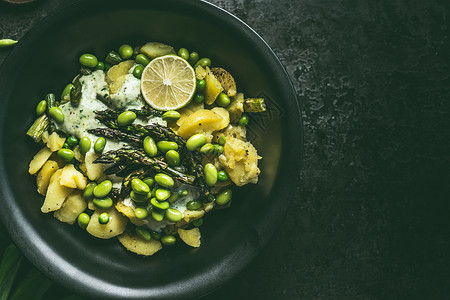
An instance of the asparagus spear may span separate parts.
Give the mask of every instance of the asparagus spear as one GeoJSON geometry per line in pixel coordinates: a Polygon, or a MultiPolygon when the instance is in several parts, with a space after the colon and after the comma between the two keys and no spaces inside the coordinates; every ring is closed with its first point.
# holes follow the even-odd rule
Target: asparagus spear
{"type": "Polygon", "coordinates": [[[50,124],[49,118],[48,118],[46,114],[41,115],[43,116],[38,117],[32,125],[27,132],[27,135],[31,137],[35,142],[39,142],[41,139],[43,134],[48,128],[50,124]]]}
{"type": "Polygon", "coordinates": [[[262,112],[266,111],[266,106],[263,98],[249,98],[244,101],[244,111],[247,112],[262,112]]]}
{"type": "Polygon", "coordinates": [[[72,84],[73,82],[73,87],[70,93],[70,101],[73,106],[78,106],[80,102],[82,94],[82,86],[80,82],[80,79],[81,75],[78,75],[73,79],[72,84]]]}
{"type": "Polygon", "coordinates": [[[123,141],[135,144],[140,144],[142,143],[142,139],[138,136],[132,135],[133,134],[128,134],[116,129],[106,128],[96,128],[94,129],[89,129],[88,132],[96,135],[105,137],[115,141],[123,141]]]}

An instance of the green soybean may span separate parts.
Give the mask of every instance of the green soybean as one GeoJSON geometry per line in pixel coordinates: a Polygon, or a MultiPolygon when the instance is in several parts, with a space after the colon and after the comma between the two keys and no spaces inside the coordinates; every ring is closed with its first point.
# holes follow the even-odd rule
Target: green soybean
{"type": "Polygon", "coordinates": [[[59,107],[53,106],[48,111],[49,114],[52,119],[56,122],[60,124],[64,122],[65,117],[63,112],[62,111],[59,107]]]}
{"type": "Polygon", "coordinates": [[[166,160],[169,165],[169,166],[174,167],[179,166],[181,162],[179,153],[177,151],[173,150],[168,150],[170,151],[166,152],[165,157],[166,160]]]}
{"type": "Polygon", "coordinates": [[[161,210],[165,210],[169,208],[169,204],[170,205],[168,201],[159,201],[155,198],[152,198],[150,201],[151,204],[155,207],[161,210]]]}
{"type": "Polygon", "coordinates": [[[68,149],[67,149],[61,148],[63,149],[58,150],[57,154],[63,161],[67,162],[71,162],[73,160],[74,156],[74,152],[72,150],[68,149]]]}
{"type": "Polygon", "coordinates": [[[158,240],[160,240],[161,236],[161,233],[154,231],[152,231],[151,234],[153,239],[158,240]]]}
{"type": "Polygon", "coordinates": [[[132,57],[133,55],[134,50],[133,49],[130,45],[125,44],[120,46],[118,52],[122,59],[128,59],[132,57]]]}
{"type": "Polygon", "coordinates": [[[73,136],[69,136],[66,141],[71,147],[74,147],[79,144],[77,143],[79,142],[77,138],[73,136]]]}
{"type": "Polygon", "coordinates": [[[158,149],[158,148],[154,140],[150,136],[146,136],[148,137],[145,137],[143,143],[143,147],[145,152],[149,157],[153,157],[156,156],[158,149]]]}
{"type": "Polygon", "coordinates": [[[174,185],[174,181],[172,177],[163,173],[157,173],[154,178],[157,184],[163,187],[167,187],[169,188],[173,186],[174,185]]]}
{"type": "Polygon", "coordinates": [[[135,59],[136,63],[139,64],[140,64],[144,66],[148,65],[149,62],[150,64],[150,60],[146,55],[142,54],[138,54],[135,59]]]}
{"type": "Polygon", "coordinates": [[[218,140],[218,144],[222,146],[224,145],[226,141],[226,137],[224,136],[220,136],[218,140]]]}
{"type": "Polygon", "coordinates": [[[152,217],[155,221],[160,222],[164,219],[164,211],[160,211],[156,209],[152,209],[151,214],[152,217]]]}
{"type": "Polygon", "coordinates": [[[157,143],[157,147],[161,152],[165,153],[170,150],[178,150],[178,144],[174,142],[168,141],[160,141],[157,143]]]}
{"type": "Polygon", "coordinates": [[[133,178],[135,179],[132,179],[131,184],[132,190],[136,193],[140,195],[145,195],[149,193],[150,191],[150,189],[148,185],[146,184],[141,180],[137,178],[133,178]]]}
{"type": "Polygon", "coordinates": [[[90,182],[86,187],[83,192],[83,197],[84,195],[85,200],[90,200],[94,198],[93,189],[98,185],[94,182],[90,182]]]}
{"type": "Polygon", "coordinates": [[[195,103],[203,103],[205,99],[205,96],[202,94],[200,93],[198,93],[194,95],[194,99],[193,99],[195,103]]]}
{"type": "Polygon", "coordinates": [[[144,66],[140,65],[137,65],[133,70],[133,75],[138,79],[140,79],[142,75],[143,69],[144,71],[144,66]]]}
{"type": "Polygon", "coordinates": [[[71,83],[67,84],[63,91],[61,95],[61,101],[62,103],[70,101],[71,96],[71,92],[74,87],[75,86],[71,83]]]}
{"type": "Polygon", "coordinates": [[[185,48],[180,48],[178,52],[178,56],[179,56],[184,59],[187,60],[189,60],[189,51],[185,48]]]}
{"type": "Polygon", "coordinates": [[[211,65],[211,60],[208,58],[203,58],[199,60],[195,63],[194,68],[194,69],[198,66],[202,66],[203,68],[208,67],[212,66],[211,65]]]}
{"type": "Polygon", "coordinates": [[[140,203],[144,203],[151,199],[151,195],[152,197],[151,193],[146,193],[148,194],[142,195],[138,194],[133,191],[131,191],[130,194],[131,199],[136,202],[140,203]]]}
{"type": "Polygon", "coordinates": [[[213,154],[218,156],[218,155],[222,154],[224,150],[223,148],[224,147],[218,144],[216,144],[214,145],[213,154]]]}
{"type": "Polygon", "coordinates": [[[95,141],[94,146],[94,151],[97,153],[102,153],[106,145],[106,139],[104,137],[100,137],[95,141]]]}
{"type": "Polygon", "coordinates": [[[0,48],[9,47],[17,43],[18,41],[11,39],[0,39],[0,48]]]}
{"type": "Polygon", "coordinates": [[[156,200],[160,201],[164,201],[168,199],[171,195],[171,192],[165,189],[158,189],[160,188],[156,189],[155,194],[156,200]]]}
{"type": "Polygon", "coordinates": [[[239,121],[239,125],[243,126],[247,126],[249,121],[247,115],[243,114],[240,119],[239,121]]]}
{"type": "Polygon", "coordinates": [[[186,208],[189,210],[196,210],[202,207],[203,206],[201,202],[197,200],[191,200],[193,201],[189,201],[186,205],[186,208]]]}
{"type": "Polygon", "coordinates": [[[183,215],[179,210],[172,208],[168,208],[165,213],[165,219],[170,222],[174,222],[174,223],[178,222],[183,219],[183,215]]]}
{"type": "Polygon", "coordinates": [[[107,224],[109,222],[110,218],[108,214],[109,213],[103,212],[105,213],[101,213],[98,218],[98,222],[101,224],[107,224]]]}
{"type": "Polygon", "coordinates": [[[93,68],[97,66],[98,62],[98,60],[95,55],[89,54],[84,54],[80,56],[79,60],[80,64],[81,64],[84,66],[93,68]]]}
{"type": "Polygon", "coordinates": [[[90,217],[89,215],[85,213],[81,213],[77,218],[77,222],[80,228],[82,228],[84,231],[88,225],[90,221],[90,217]]]}
{"type": "Polygon", "coordinates": [[[218,172],[218,181],[224,182],[228,180],[228,176],[227,173],[223,170],[219,171],[218,172]]]}
{"type": "Polygon", "coordinates": [[[180,194],[182,196],[187,196],[189,194],[188,190],[184,189],[183,189],[180,194]]]}
{"type": "Polygon", "coordinates": [[[208,186],[212,186],[216,184],[218,178],[217,175],[217,170],[215,166],[213,164],[209,163],[205,165],[204,170],[205,180],[208,186]]]}
{"type": "Polygon", "coordinates": [[[153,178],[151,177],[147,177],[141,180],[146,184],[147,184],[150,189],[152,188],[155,182],[153,178]]]}
{"type": "Polygon", "coordinates": [[[162,119],[166,121],[171,122],[177,121],[180,117],[180,113],[176,111],[166,111],[161,117],[162,119]]]}
{"type": "Polygon", "coordinates": [[[161,238],[161,243],[167,246],[174,245],[176,242],[176,238],[172,235],[166,235],[162,237],[161,238]]]}
{"type": "Polygon", "coordinates": [[[79,149],[80,153],[84,155],[85,154],[90,150],[91,146],[91,139],[90,141],[89,137],[82,137],[79,142],[79,149]]]}
{"type": "Polygon", "coordinates": [[[212,153],[214,149],[214,145],[210,143],[208,143],[204,145],[200,148],[200,152],[203,154],[207,155],[212,153]]]}
{"type": "Polygon", "coordinates": [[[179,197],[178,193],[174,192],[175,193],[172,193],[170,197],[166,200],[171,204],[174,204],[179,198],[179,197]]]}
{"type": "Polygon", "coordinates": [[[193,66],[195,65],[199,58],[199,54],[196,52],[191,52],[189,56],[188,62],[193,66]]]}
{"type": "Polygon", "coordinates": [[[112,182],[109,180],[105,180],[99,184],[94,188],[93,193],[96,198],[103,198],[107,196],[110,192],[112,189],[112,182]]]}
{"type": "Polygon", "coordinates": [[[66,142],[65,141],[62,147],[64,149],[71,149],[70,145],[66,142]]]}
{"type": "Polygon", "coordinates": [[[150,231],[143,227],[137,227],[136,226],[135,231],[138,237],[145,241],[150,241],[152,238],[152,233],[151,235],[150,231]]]}
{"type": "Polygon", "coordinates": [[[135,113],[132,111],[125,111],[120,114],[117,119],[117,122],[119,126],[127,126],[132,124],[136,118],[136,113],[135,113]]]}
{"type": "Polygon", "coordinates": [[[202,134],[195,134],[188,139],[186,143],[186,147],[189,151],[193,151],[205,145],[207,140],[206,135],[202,134]]]}
{"type": "Polygon", "coordinates": [[[36,108],[36,114],[39,116],[43,115],[45,112],[47,108],[47,104],[46,100],[41,100],[38,104],[36,108]]]}
{"type": "Polygon", "coordinates": [[[232,197],[232,193],[231,189],[226,189],[218,195],[216,197],[216,204],[220,205],[224,205],[228,203],[231,199],[232,197]]]}
{"type": "Polygon", "coordinates": [[[103,198],[94,198],[93,201],[94,205],[99,208],[102,209],[107,209],[111,207],[112,207],[113,203],[112,199],[110,197],[107,197],[103,198]]]}
{"type": "Polygon", "coordinates": [[[220,93],[218,97],[215,102],[216,102],[217,105],[223,107],[227,107],[230,103],[231,102],[229,97],[224,93],[220,93]]]}
{"type": "Polygon", "coordinates": [[[105,70],[105,64],[103,62],[100,61],[97,63],[96,70],[105,70]]]}
{"type": "Polygon", "coordinates": [[[206,84],[205,80],[199,79],[201,80],[197,80],[196,89],[197,92],[201,92],[204,91],[204,90],[206,86],[206,84]]]}
{"type": "Polygon", "coordinates": [[[201,227],[199,226],[203,225],[203,219],[201,218],[196,220],[195,220],[191,223],[196,227],[201,227]]]}
{"type": "Polygon", "coordinates": [[[146,219],[148,216],[148,211],[144,208],[143,208],[140,207],[136,208],[134,212],[136,217],[137,218],[141,220],[146,219]]]}

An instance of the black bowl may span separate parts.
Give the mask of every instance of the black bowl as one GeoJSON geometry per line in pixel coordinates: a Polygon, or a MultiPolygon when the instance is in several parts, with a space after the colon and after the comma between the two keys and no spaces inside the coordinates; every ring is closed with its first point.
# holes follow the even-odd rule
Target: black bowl
{"type": "Polygon", "coordinates": [[[165,0],[153,1],[110,1],[80,1],[49,16],[22,38],[3,64],[0,73],[1,109],[0,126],[0,140],[1,218],[13,239],[29,260],[50,278],[80,294],[88,296],[127,299],[198,297],[216,288],[244,268],[263,246],[280,223],[298,184],[302,143],[301,114],[293,88],[283,67],[268,45],[248,26],[227,12],[206,2],[165,0]],[[268,107],[268,113],[251,115],[248,135],[264,158],[259,162],[262,172],[258,185],[250,185],[236,191],[231,208],[210,213],[202,230],[202,245],[198,250],[181,245],[165,249],[150,258],[137,256],[125,250],[116,239],[100,240],[88,235],[76,226],[70,226],[40,212],[43,197],[36,193],[35,178],[27,173],[29,161],[39,148],[24,134],[33,121],[35,105],[48,92],[60,93],[65,85],[78,71],[78,56],[85,52],[95,53],[99,57],[104,57],[109,49],[117,49],[122,42],[138,45],[148,41],[161,41],[177,48],[184,47],[211,58],[215,66],[223,66],[235,76],[239,90],[247,96],[265,97],[268,107]]]}

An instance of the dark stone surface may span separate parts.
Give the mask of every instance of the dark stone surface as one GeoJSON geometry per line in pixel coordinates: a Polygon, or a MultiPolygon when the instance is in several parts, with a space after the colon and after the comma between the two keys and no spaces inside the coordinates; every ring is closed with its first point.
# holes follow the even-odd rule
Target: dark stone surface
{"type": "MultiPolygon", "coordinates": [[[[212,2],[238,16],[258,32],[272,47],[284,64],[294,84],[303,110],[305,142],[304,166],[297,198],[293,200],[285,221],[259,256],[238,276],[206,299],[446,299],[450,293],[450,98],[450,78],[449,5],[447,0],[411,1],[301,0],[297,1],[239,0],[222,0],[212,2]]],[[[49,13],[71,1],[43,0],[23,8],[7,6],[2,3],[0,7],[0,36],[19,39],[35,24],[49,13]]],[[[10,51],[0,48],[0,64],[10,51]]]]}

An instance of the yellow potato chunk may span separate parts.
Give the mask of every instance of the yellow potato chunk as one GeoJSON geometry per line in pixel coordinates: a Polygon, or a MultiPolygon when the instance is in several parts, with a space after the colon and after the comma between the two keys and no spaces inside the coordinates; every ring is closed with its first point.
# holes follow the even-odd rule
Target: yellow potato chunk
{"type": "Polygon", "coordinates": [[[191,222],[204,216],[205,212],[204,210],[185,210],[183,213],[183,220],[187,223],[191,222]]]}
{"type": "Polygon", "coordinates": [[[67,138],[59,136],[59,134],[55,132],[54,132],[48,137],[47,146],[53,152],[60,150],[63,146],[66,139],[67,138]]]}
{"type": "Polygon", "coordinates": [[[205,69],[201,66],[197,66],[195,69],[196,78],[199,80],[203,80],[205,77],[207,73],[205,69]]]}
{"type": "Polygon", "coordinates": [[[138,219],[135,215],[133,208],[126,205],[121,201],[115,205],[115,208],[121,213],[127,217],[131,222],[132,223],[137,226],[141,226],[147,223],[144,220],[138,219]]]}
{"type": "Polygon", "coordinates": [[[63,222],[70,224],[74,224],[78,217],[78,215],[82,213],[86,209],[87,205],[82,192],[83,191],[75,190],[70,194],[69,194],[60,209],[54,212],[54,217],[63,222]]]}
{"type": "Polygon", "coordinates": [[[61,185],[72,188],[76,188],[82,190],[84,190],[87,184],[87,180],[82,173],[75,169],[74,165],[72,164],[68,164],[63,168],[60,180],[61,185]]]}
{"type": "Polygon", "coordinates": [[[46,213],[60,209],[67,196],[74,190],[64,186],[60,184],[60,177],[62,173],[62,169],[59,169],[54,173],[50,179],[50,183],[49,184],[44,202],[41,208],[42,213],[46,213]]]}
{"type": "Polygon", "coordinates": [[[223,88],[220,83],[208,67],[206,67],[206,71],[207,73],[204,80],[206,84],[204,92],[205,96],[205,103],[209,105],[213,103],[216,99],[219,94],[223,91],[223,88]]]}
{"type": "Polygon", "coordinates": [[[42,149],[34,156],[29,165],[29,172],[30,174],[34,174],[38,172],[46,162],[50,156],[51,156],[52,152],[49,148],[45,147],[42,149]]]}
{"type": "Polygon", "coordinates": [[[245,126],[233,125],[230,124],[222,131],[225,136],[227,140],[233,138],[240,139],[238,140],[246,141],[246,128],[245,126]]]}
{"type": "Polygon", "coordinates": [[[215,75],[215,77],[220,83],[223,88],[223,91],[230,97],[234,97],[236,94],[236,83],[233,77],[229,72],[224,69],[219,67],[211,68],[211,72],[215,75]]]}
{"type": "Polygon", "coordinates": [[[37,187],[38,193],[42,194],[40,195],[45,195],[47,191],[47,189],[49,185],[51,176],[58,170],[58,163],[52,160],[47,160],[46,162],[41,169],[37,176],[37,187]]]}
{"type": "Polygon", "coordinates": [[[151,256],[162,248],[162,244],[158,241],[153,239],[149,241],[145,241],[136,236],[131,236],[125,233],[118,237],[119,242],[128,250],[137,254],[147,256],[151,256]]]}
{"type": "Polygon", "coordinates": [[[227,109],[220,107],[215,107],[210,110],[212,111],[223,118],[220,125],[218,126],[222,129],[228,126],[230,120],[229,113],[227,110],[227,109]]]}
{"type": "Polygon", "coordinates": [[[182,121],[178,123],[179,127],[176,133],[186,139],[195,134],[200,133],[210,134],[215,131],[225,128],[228,124],[226,119],[224,120],[223,116],[211,110],[206,109],[202,109],[197,111],[186,117],[182,121]]]}
{"type": "Polygon", "coordinates": [[[85,156],[83,153],[82,155],[79,149],[79,145],[77,145],[73,150],[75,159],[79,161],[80,162],[84,162],[85,156]]]}
{"type": "Polygon", "coordinates": [[[130,69],[134,66],[134,61],[130,60],[126,60],[126,61],[121,62],[118,64],[111,67],[107,72],[106,77],[105,79],[108,84],[110,84],[116,81],[121,77],[124,75],[128,74],[130,69]]]}
{"type": "Polygon", "coordinates": [[[86,229],[90,234],[98,238],[104,239],[108,239],[123,233],[127,224],[128,219],[125,217],[113,207],[105,210],[96,209],[92,216],[88,225],[86,229]],[[98,220],[99,215],[104,212],[108,213],[110,219],[107,224],[100,224],[98,220]]]}
{"type": "Polygon", "coordinates": [[[85,157],[85,163],[86,173],[88,177],[91,181],[94,181],[98,179],[103,175],[103,171],[104,169],[103,164],[96,164],[92,163],[99,157],[99,155],[93,152],[88,152],[85,157]]]}
{"type": "Polygon", "coordinates": [[[230,105],[226,108],[229,112],[230,116],[230,121],[233,123],[237,123],[241,117],[243,112],[244,112],[244,94],[242,93],[237,93],[235,97],[231,97],[230,100],[230,105]]]}
{"type": "Polygon", "coordinates": [[[192,247],[200,247],[201,243],[200,238],[201,240],[201,234],[199,228],[194,228],[189,230],[185,230],[180,228],[177,231],[181,239],[188,245],[192,247]]]}

